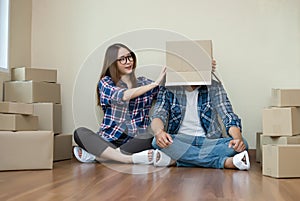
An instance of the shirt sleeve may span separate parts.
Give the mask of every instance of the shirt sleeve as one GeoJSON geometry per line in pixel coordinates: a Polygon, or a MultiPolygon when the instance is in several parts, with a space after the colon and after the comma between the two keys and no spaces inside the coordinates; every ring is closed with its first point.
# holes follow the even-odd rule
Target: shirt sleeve
{"type": "Polygon", "coordinates": [[[221,83],[214,82],[210,91],[211,103],[212,101],[213,106],[217,111],[221,118],[223,123],[225,126],[227,134],[229,134],[228,132],[230,127],[234,126],[240,128],[241,132],[242,130],[241,120],[233,111],[233,109],[226,92],[221,83]]]}
{"type": "MultiPolygon", "coordinates": [[[[147,85],[153,83],[154,81],[145,77],[141,76],[143,77],[139,77],[138,79],[142,84],[143,85],[147,85]]],[[[157,95],[159,90],[159,86],[158,86],[154,88],[149,91],[149,94],[152,94],[155,98],[157,95]]]]}
{"type": "Polygon", "coordinates": [[[152,114],[151,119],[158,118],[162,120],[164,124],[166,124],[169,114],[170,107],[169,96],[169,90],[164,87],[160,86],[158,92],[156,103],[155,103],[153,115],[152,114]]]}
{"type": "Polygon", "coordinates": [[[98,85],[98,88],[100,96],[100,103],[102,106],[114,104],[125,104],[126,102],[127,101],[123,101],[124,92],[126,89],[127,88],[122,88],[115,86],[115,85],[112,81],[112,80],[105,77],[101,79],[98,85]]]}

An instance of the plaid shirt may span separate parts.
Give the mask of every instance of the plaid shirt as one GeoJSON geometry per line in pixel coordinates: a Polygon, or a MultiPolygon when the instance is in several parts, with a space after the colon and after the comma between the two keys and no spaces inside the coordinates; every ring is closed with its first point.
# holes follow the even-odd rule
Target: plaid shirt
{"type": "MultiPolygon", "coordinates": [[[[200,119],[200,123],[203,128],[205,132],[206,137],[211,138],[218,138],[222,136],[222,127],[220,123],[219,119],[221,119],[225,127],[228,135],[228,131],[231,126],[235,126],[241,128],[241,121],[239,117],[233,112],[232,106],[222,85],[216,81],[213,80],[212,85],[199,87],[198,102],[197,108],[200,119]]],[[[177,86],[175,87],[161,88],[159,91],[153,114],[151,118],[160,118],[164,123],[166,132],[172,134],[176,134],[178,131],[182,121],[185,114],[186,103],[186,99],[185,90],[183,86],[177,86]]]]}
{"type": "MultiPolygon", "coordinates": [[[[123,142],[124,143],[129,139],[136,135],[140,133],[144,133],[146,129],[150,123],[150,119],[149,114],[152,104],[153,99],[156,98],[159,88],[157,87],[149,91],[144,94],[129,101],[123,101],[122,98],[127,87],[124,82],[120,81],[120,87],[116,86],[112,80],[109,76],[105,76],[99,81],[98,85],[98,89],[100,93],[100,104],[104,113],[103,121],[100,127],[98,134],[108,141],[112,142],[118,140],[123,133],[125,132],[127,135],[123,142]]],[[[144,77],[138,77],[137,80],[137,87],[152,83],[153,81],[148,79],[144,77]]]]}

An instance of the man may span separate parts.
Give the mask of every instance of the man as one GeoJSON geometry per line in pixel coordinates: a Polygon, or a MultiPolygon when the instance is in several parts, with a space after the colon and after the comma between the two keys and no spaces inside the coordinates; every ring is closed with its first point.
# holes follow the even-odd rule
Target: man
{"type": "MultiPolygon", "coordinates": [[[[179,86],[166,88],[162,87],[159,92],[152,117],[151,127],[154,133],[155,137],[153,141],[153,147],[160,149],[164,153],[171,157],[173,161],[177,161],[177,166],[192,167],[198,166],[200,167],[223,168],[236,168],[242,170],[248,170],[250,167],[249,157],[246,150],[248,147],[246,140],[242,137],[241,128],[241,120],[233,111],[232,106],[221,83],[212,79],[212,84],[208,86],[179,86]],[[219,119],[221,119],[224,126],[229,137],[222,137],[222,128],[219,119]]],[[[163,156],[161,162],[158,166],[170,165],[169,160],[163,162],[163,156]]]]}

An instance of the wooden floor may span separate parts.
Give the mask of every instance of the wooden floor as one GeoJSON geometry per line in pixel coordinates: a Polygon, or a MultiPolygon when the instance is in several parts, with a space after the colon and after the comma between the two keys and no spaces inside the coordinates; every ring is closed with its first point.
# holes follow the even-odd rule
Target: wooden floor
{"type": "Polygon", "coordinates": [[[155,168],[150,166],[138,165],[112,164],[87,164],[79,163],[74,159],[54,163],[54,170],[26,171],[16,171],[0,172],[0,201],[13,200],[31,201],[42,200],[53,200],[57,201],[64,200],[85,200],[89,201],[96,200],[109,200],[113,201],[118,200],[158,200],[186,201],[201,200],[253,200],[257,201],[262,200],[300,200],[300,179],[278,179],[262,176],[260,163],[255,163],[255,153],[251,152],[251,167],[250,171],[225,170],[201,168],[179,168],[175,167],[167,168],[155,168]]]}

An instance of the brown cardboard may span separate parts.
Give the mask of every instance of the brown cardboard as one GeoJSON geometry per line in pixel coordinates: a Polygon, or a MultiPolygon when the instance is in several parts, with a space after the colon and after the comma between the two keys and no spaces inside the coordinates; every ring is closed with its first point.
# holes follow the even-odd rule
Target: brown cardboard
{"type": "Polygon", "coordinates": [[[272,89],[272,98],[271,102],[272,106],[278,106],[282,107],[289,106],[300,106],[300,89],[272,89]]]}
{"type": "Polygon", "coordinates": [[[31,104],[22,103],[12,102],[0,102],[0,113],[20,114],[31,115],[33,114],[33,105],[31,104]]]}
{"type": "Polygon", "coordinates": [[[33,103],[33,113],[36,117],[37,115],[39,120],[38,130],[50,130],[54,132],[54,134],[56,134],[61,133],[62,129],[62,105],[60,104],[46,103],[33,103]]]}
{"type": "Polygon", "coordinates": [[[211,85],[212,57],[212,40],[198,40],[196,41],[166,41],[166,64],[168,68],[166,76],[166,86],[183,85],[211,85]]]}
{"type": "Polygon", "coordinates": [[[262,160],[262,152],[261,147],[262,149],[261,144],[261,138],[262,132],[257,132],[256,135],[256,162],[261,162],[262,160]]]}
{"type": "Polygon", "coordinates": [[[295,135],[300,134],[300,108],[298,107],[290,107],[278,108],[274,107],[272,108],[268,108],[263,110],[263,135],[272,136],[291,136],[295,135]]]}
{"type": "MultiPolygon", "coordinates": [[[[300,144],[300,135],[292,136],[271,136],[261,135],[260,138],[260,146],[262,151],[262,145],[281,145],[296,144],[300,144]]],[[[261,162],[263,161],[262,156],[262,152],[261,155],[261,162]]]]}
{"type": "Polygon", "coordinates": [[[11,80],[14,81],[28,81],[30,80],[38,82],[43,82],[41,81],[47,82],[51,82],[56,83],[57,81],[57,70],[43,69],[36,68],[22,67],[18,67],[16,68],[12,68],[11,73],[11,80]]]}
{"type": "Polygon", "coordinates": [[[3,87],[4,89],[3,85],[3,81],[1,77],[1,71],[0,73],[0,99],[2,102],[3,98],[3,87]]]}
{"type": "Polygon", "coordinates": [[[11,114],[4,114],[0,113],[0,130],[5,131],[19,131],[34,130],[38,130],[38,117],[36,116],[29,115],[11,114]]]}
{"type": "Polygon", "coordinates": [[[267,136],[263,135],[261,139],[261,143],[262,145],[273,144],[277,145],[282,144],[284,145],[289,144],[300,144],[300,135],[292,136],[267,136]]]}
{"type": "Polygon", "coordinates": [[[52,160],[57,161],[71,159],[72,157],[72,134],[60,134],[54,136],[54,159],[52,160]]]}
{"type": "Polygon", "coordinates": [[[263,175],[269,176],[277,178],[287,178],[300,177],[300,145],[263,145],[263,175]]]}
{"type": "Polygon", "coordinates": [[[1,100],[2,102],[4,93],[3,88],[4,90],[3,83],[5,81],[10,80],[10,76],[9,73],[5,72],[1,72],[0,70],[0,102],[1,100]]]}
{"type": "Polygon", "coordinates": [[[60,88],[60,84],[43,82],[25,81],[7,81],[9,82],[4,82],[4,100],[7,101],[11,101],[27,103],[44,102],[46,102],[61,103],[60,88]]]}
{"type": "Polygon", "coordinates": [[[0,170],[16,170],[39,169],[53,169],[53,132],[49,131],[24,131],[16,132],[4,131],[0,131],[0,170]]]}

